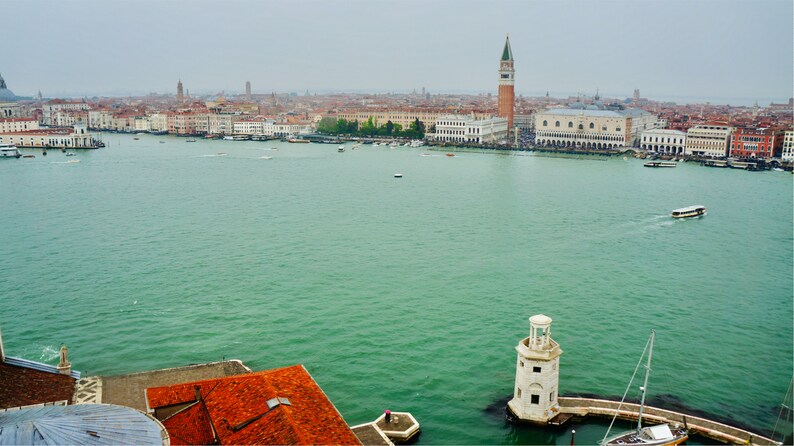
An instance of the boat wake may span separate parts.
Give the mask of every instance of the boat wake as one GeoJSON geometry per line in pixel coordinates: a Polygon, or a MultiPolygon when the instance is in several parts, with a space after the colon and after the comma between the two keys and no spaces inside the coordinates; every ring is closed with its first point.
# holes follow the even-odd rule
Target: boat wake
{"type": "Polygon", "coordinates": [[[196,157],[221,157],[228,156],[228,154],[226,153],[216,153],[218,154],[214,154],[200,155],[196,157]]]}

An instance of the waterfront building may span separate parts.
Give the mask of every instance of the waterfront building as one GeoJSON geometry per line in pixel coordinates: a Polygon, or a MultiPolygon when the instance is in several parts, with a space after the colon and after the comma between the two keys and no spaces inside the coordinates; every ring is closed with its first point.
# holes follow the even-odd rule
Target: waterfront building
{"type": "Polygon", "coordinates": [[[23,131],[9,132],[0,132],[0,144],[11,144],[20,147],[43,148],[97,148],[92,134],[87,131],[87,126],[82,122],[78,122],[71,128],[43,128],[23,131]]]}
{"type": "Polygon", "coordinates": [[[91,129],[111,129],[113,122],[113,114],[110,110],[106,109],[93,109],[88,111],[88,127],[91,129]]]}
{"type": "Polygon", "coordinates": [[[497,117],[493,117],[486,119],[477,119],[471,115],[445,115],[438,118],[435,124],[435,133],[427,135],[429,139],[444,142],[473,143],[487,143],[487,144],[504,142],[508,134],[508,122],[507,118],[497,117]]]}
{"type": "Polygon", "coordinates": [[[514,120],[515,96],[514,90],[515,76],[514,62],[509,40],[509,36],[507,36],[500,61],[498,87],[498,110],[497,115],[507,119],[508,129],[512,129],[514,120]]]}
{"type": "Polygon", "coordinates": [[[642,131],[657,127],[657,117],[641,109],[618,109],[612,110],[600,109],[594,105],[589,108],[555,108],[536,113],[535,118],[536,143],[540,145],[577,148],[598,149],[612,149],[627,146],[636,146],[640,143],[642,131]]]}
{"type": "Polygon", "coordinates": [[[177,87],[177,95],[176,99],[178,104],[183,104],[184,102],[183,83],[182,85],[181,78],[178,82],[177,87]]]}
{"type": "Polygon", "coordinates": [[[14,102],[3,102],[0,99],[0,118],[7,118],[20,117],[22,116],[21,107],[20,105],[14,102]]]}
{"type": "Polygon", "coordinates": [[[688,128],[687,133],[685,155],[692,156],[720,158],[727,157],[730,138],[733,128],[723,123],[707,123],[688,128]]]}
{"type": "Polygon", "coordinates": [[[36,130],[40,128],[38,120],[34,118],[0,118],[0,133],[17,132],[32,130],[36,130]]]}
{"type": "Polygon", "coordinates": [[[357,120],[360,126],[371,118],[375,126],[379,127],[385,125],[389,120],[394,124],[399,124],[404,129],[408,129],[411,123],[417,120],[425,124],[426,129],[429,129],[443,113],[436,110],[429,110],[405,108],[398,108],[394,109],[374,110],[363,109],[353,110],[343,110],[338,113],[337,117],[345,120],[349,122],[357,120]]]}
{"type": "Polygon", "coordinates": [[[240,116],[231,114],[212,113],[207,115],[208,123],[208,127],[205,133],[224,135],[229,135],[233,133],[234,123],[241,118],[240,116]]]}
{"type": "Polygon", "coordinates": [[[514,115],[514,127],[522,131],[531,132],[535,131],[534,130],[534,123],[535,117],[534,113],[530,114],[518,114],[514,115]]]}
{"type": "Polygon", "coordinates": [[[560,410],[558,399],[559,391],[559,360],[563,352],[558,343],[550,337],[550,327],[552,319],[542,314],[529,317],[530,327],[530,333],[528,337],[521,340],[516,347],[517,354],[515,388],[513,397],[508,403],[508,410],[519,419],[536,423],[545,424],[552,418],[558,414],[560,410]]]}
{"type": "Polygon", "coordinates": [[[164,113],[155,113],[148,116],[150,123],[150,130],[154,132],[162,132],[168,130],[168,115],[164,113]]]}
{"type": "Polygon", "coordinates": [[[301,364],[289,367],[158,387],[148,387],[145,393],[148,412],[161,421],[172,438],[180,439],[187,444],[216,444],[225,445],[248,444],[283,444],[304,445],[327,444],[348,445],[361,443],[329,399],[301,364]]]}
{"type": "Polygon", "coordinates": [[[152,131],[150,118],[147,116],[135,116],[134,118],[133,131],[138,132],[148,132],[152,131]]]}
{"type": "Polygon", "coordinates": [[[57,112],[67,110],[89,110],[89,104],[83,101],[69,101],[61,99],[53,99],[44,104],[42,108],[43,114],[42,123],[46,125],[57,125],[53,119],[54,114],[57,112]]]}
{"type": "Polygon", "coordinates": [[[76,110],[68,109],[61,110],[56,110],[51,113],[50,120],[50,125],[60,127],[70,127],[74,125],[79,121],[88,122],[88,109],[82,109],[76,110]]]}
{"type": "Polygon", "coordinates": [[[781,157],[783,161],[794,161],[794,130],[787,130],[784,134],[782,150],[781,157]]]}
{"type": "Polygon", "coordinates": [[[730,137],[729,154],[731,157],[742,158],[758,158],[767,159],[781,156],[784,137],[783,132],[768,128],[739,127],[735,129],[730,137]]]}
{"type": "Polygon", "coordinates": [[[646,150],[664,154],[683,155],[686,147],[686,133],[682,131],[669,129],[654,129],[643,131],[641,135],[640,148],[646,150]]]}
{"type": "MultiPolygon", "coordinates": [[[[244,118],[246,119],[241,119],[233,123],[233,134],[246,134],[250,135],[259,134],[264,134],[264,130],[265,120],[261,118],[244,118]]],[[[271,126],[273,123],[271,120],[271,126]]]]}

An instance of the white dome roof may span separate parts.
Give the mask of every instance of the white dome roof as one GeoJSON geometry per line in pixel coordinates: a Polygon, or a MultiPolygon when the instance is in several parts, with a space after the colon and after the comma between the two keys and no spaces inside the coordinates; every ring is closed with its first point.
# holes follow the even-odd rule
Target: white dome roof
{"type": "Polygon", "coordinates": [[[533,325],[550,325],[552,321],[553,320],[549,317],[545,315],[541,314],[537,315],[535,315],[529,318],[530,323],[533,325]]]}

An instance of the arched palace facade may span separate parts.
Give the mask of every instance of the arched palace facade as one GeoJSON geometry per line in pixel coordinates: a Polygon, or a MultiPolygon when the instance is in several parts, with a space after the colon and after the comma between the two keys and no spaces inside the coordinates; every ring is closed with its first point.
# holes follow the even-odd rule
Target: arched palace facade
{"type": "Polygon", "coordinates": [[[594,149],[614,149],[630,146],[634,146],[639,142],[640,134],[645,128],[654,128],[656,124],[656,117],[641,110],[599,110],[577,109],[551,109],[535,114],[536,144],[543,146],[594,149]]]}

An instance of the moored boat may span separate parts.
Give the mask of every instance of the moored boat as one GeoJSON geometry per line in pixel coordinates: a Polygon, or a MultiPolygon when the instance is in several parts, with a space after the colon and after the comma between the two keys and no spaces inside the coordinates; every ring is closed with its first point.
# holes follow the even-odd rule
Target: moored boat
{"type": "Polygon", "coordinates": [[[288,139],[287,142],[292,143],[309,143],[310,141],[302,139],[298,139],[292,138],[293,139],[288,139]]]}
{"type": "Polygon", "coordinates": [[[16,146],[8,144],[0,144],[0,158],[20,158],[22,155],[16,146]]]}
{"type": "MultiPolygon", "coordinates": [[[[651,334],[640,361],[641,363],[647,351],[647,362],[645,369],[644,385],[640,387],[641,397],[636,429],[609,437],[609,428],[600,445],[637,446],[657,446],[676,445],[685,442],[688,438],[688,429],[677,425],[672,427],[666,423],[643,427],[642,422],[645,400],[651,367],[655,330],[651,330],[651,334]]],[[[610,425],[610,430],[620,410],[619,406],[610,425]]],[[[631,381],[628,386],[631,387],[631,381]]]]}
{"type": "Polygon", "coordinates": [[[671,214],[672,218],[682,218],[695,217],[702,216],[707,214],[707,208],[701,205],[695,205],[687,207],[673,210],[671,214]]]}

